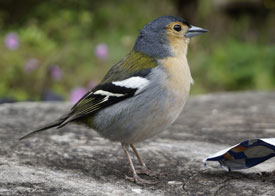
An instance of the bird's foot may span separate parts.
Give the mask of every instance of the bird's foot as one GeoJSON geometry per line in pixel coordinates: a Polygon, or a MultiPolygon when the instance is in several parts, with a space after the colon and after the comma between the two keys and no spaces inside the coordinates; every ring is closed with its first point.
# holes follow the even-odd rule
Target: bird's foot
{"type": "Polygon", "coordinates": [[[126,176],[126,179],[131,181],[134,182],[139,185],[144,185],[142,186],[147,185],[152,185],[157,184],[157,181],[153,181],[144,179],[140,177],[136,174],[137,175],[135,175],[132,177],[126,176]]]}
{"type": "Polygon", "coordinates": [[[148,167],[144,167],[144,166],[140,169],[136,170],[137,174],[141,174],[153,177],[158,177],[166,174],[162,172],[158,172],[150,170],[148,167]]]}

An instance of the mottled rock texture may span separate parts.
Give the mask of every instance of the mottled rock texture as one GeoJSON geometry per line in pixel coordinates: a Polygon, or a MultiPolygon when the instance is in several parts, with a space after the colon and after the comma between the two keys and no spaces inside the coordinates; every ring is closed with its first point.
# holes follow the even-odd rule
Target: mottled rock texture
{"type": "MultiPolygon", "coordinates": [[[[275,165],[275,160],[271,159],[256,167],[246,170],[228,173],[219,167],[218,163],[209,163],[207,167],[204,167],[202,160],[209,155],[247,139],[258,138],[270,138],[275,137],[275,92],[245,92],[243,93],[224,93],[190,97],[183,112],[177,121],[167,130],[161,134],[136,146],[149,167],[153,170],[166,173],[160,178],[143,178],[159,181],[156,185],[143,187],[126,180],[125,175],[130,175],[128,163],[119,143],[113,143],[100,137],[92,130],[75,125],[69,125],[59,130],[51,129],[33,138],[22,141],[16,140],[22,135],[56,118],[69,109],[71,104],[65,103],[17,103],[0,105],[0,195],[109,195],[222,195],[275,195],[275,165]]],[[[133,161],[137,164],[137,160],[133,161]]]]}

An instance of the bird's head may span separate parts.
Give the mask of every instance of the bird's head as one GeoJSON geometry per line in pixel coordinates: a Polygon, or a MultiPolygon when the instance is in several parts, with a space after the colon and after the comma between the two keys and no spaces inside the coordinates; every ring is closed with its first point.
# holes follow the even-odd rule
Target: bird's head
{"type": "Polygon", "coordinates": [[[165,58],[171,56],[176,56],[180,54],[186,54],[189,41],[189,38],[199,35],[208,31],[202,28],[196,27],[191,25],[180,17],[170,16],[161,16],[144,26],[144,28],[140,30],[134,47],[134,51],[142,53],[145,55],[155,58],[165,58]]]}

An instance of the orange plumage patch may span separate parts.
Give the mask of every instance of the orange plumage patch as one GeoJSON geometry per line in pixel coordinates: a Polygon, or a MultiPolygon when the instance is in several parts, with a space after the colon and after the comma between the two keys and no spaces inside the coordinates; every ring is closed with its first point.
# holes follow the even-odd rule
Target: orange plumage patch
{"type": "Polygon", "coordinates": [[[238,146],[234,148],[231,150],[234,152],[242,152],[246,150],[246,147],[240,146],[238,146]]]}

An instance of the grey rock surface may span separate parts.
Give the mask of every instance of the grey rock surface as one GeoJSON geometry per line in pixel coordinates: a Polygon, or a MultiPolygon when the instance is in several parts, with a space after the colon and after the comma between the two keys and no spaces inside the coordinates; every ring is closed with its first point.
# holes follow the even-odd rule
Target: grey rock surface
{"type": "Polygon", "coordinates": [[[92,130],[75,125],[69,125],[59,130],[51,129],[33,138],[18,142],[18,138],[28,132],[56,118],[69,109],[71,105],[67,103],[20,103],[0,105],[0,195],[123,195],[271,195],[275,195],[275,160],[271,159],[251,169],[234,172],[228,172],[219,167],[218,163],[209,163],[205,168],[202,160],[211,154],[247,139],[258,138],[275,138],[275,92],[246,92],[242,93],[224,93],[190,97],[183,112],[177,121],[167,130],[151,139],[136,145],[140,153],[150,168],[155,171],[166,173],[159,178],[148,178],[159,182],[155,185],[142,187],[126,180],[124,175],[130,175],[128,163],[119,143],[113,143],[100,137],[92,130]]]}

